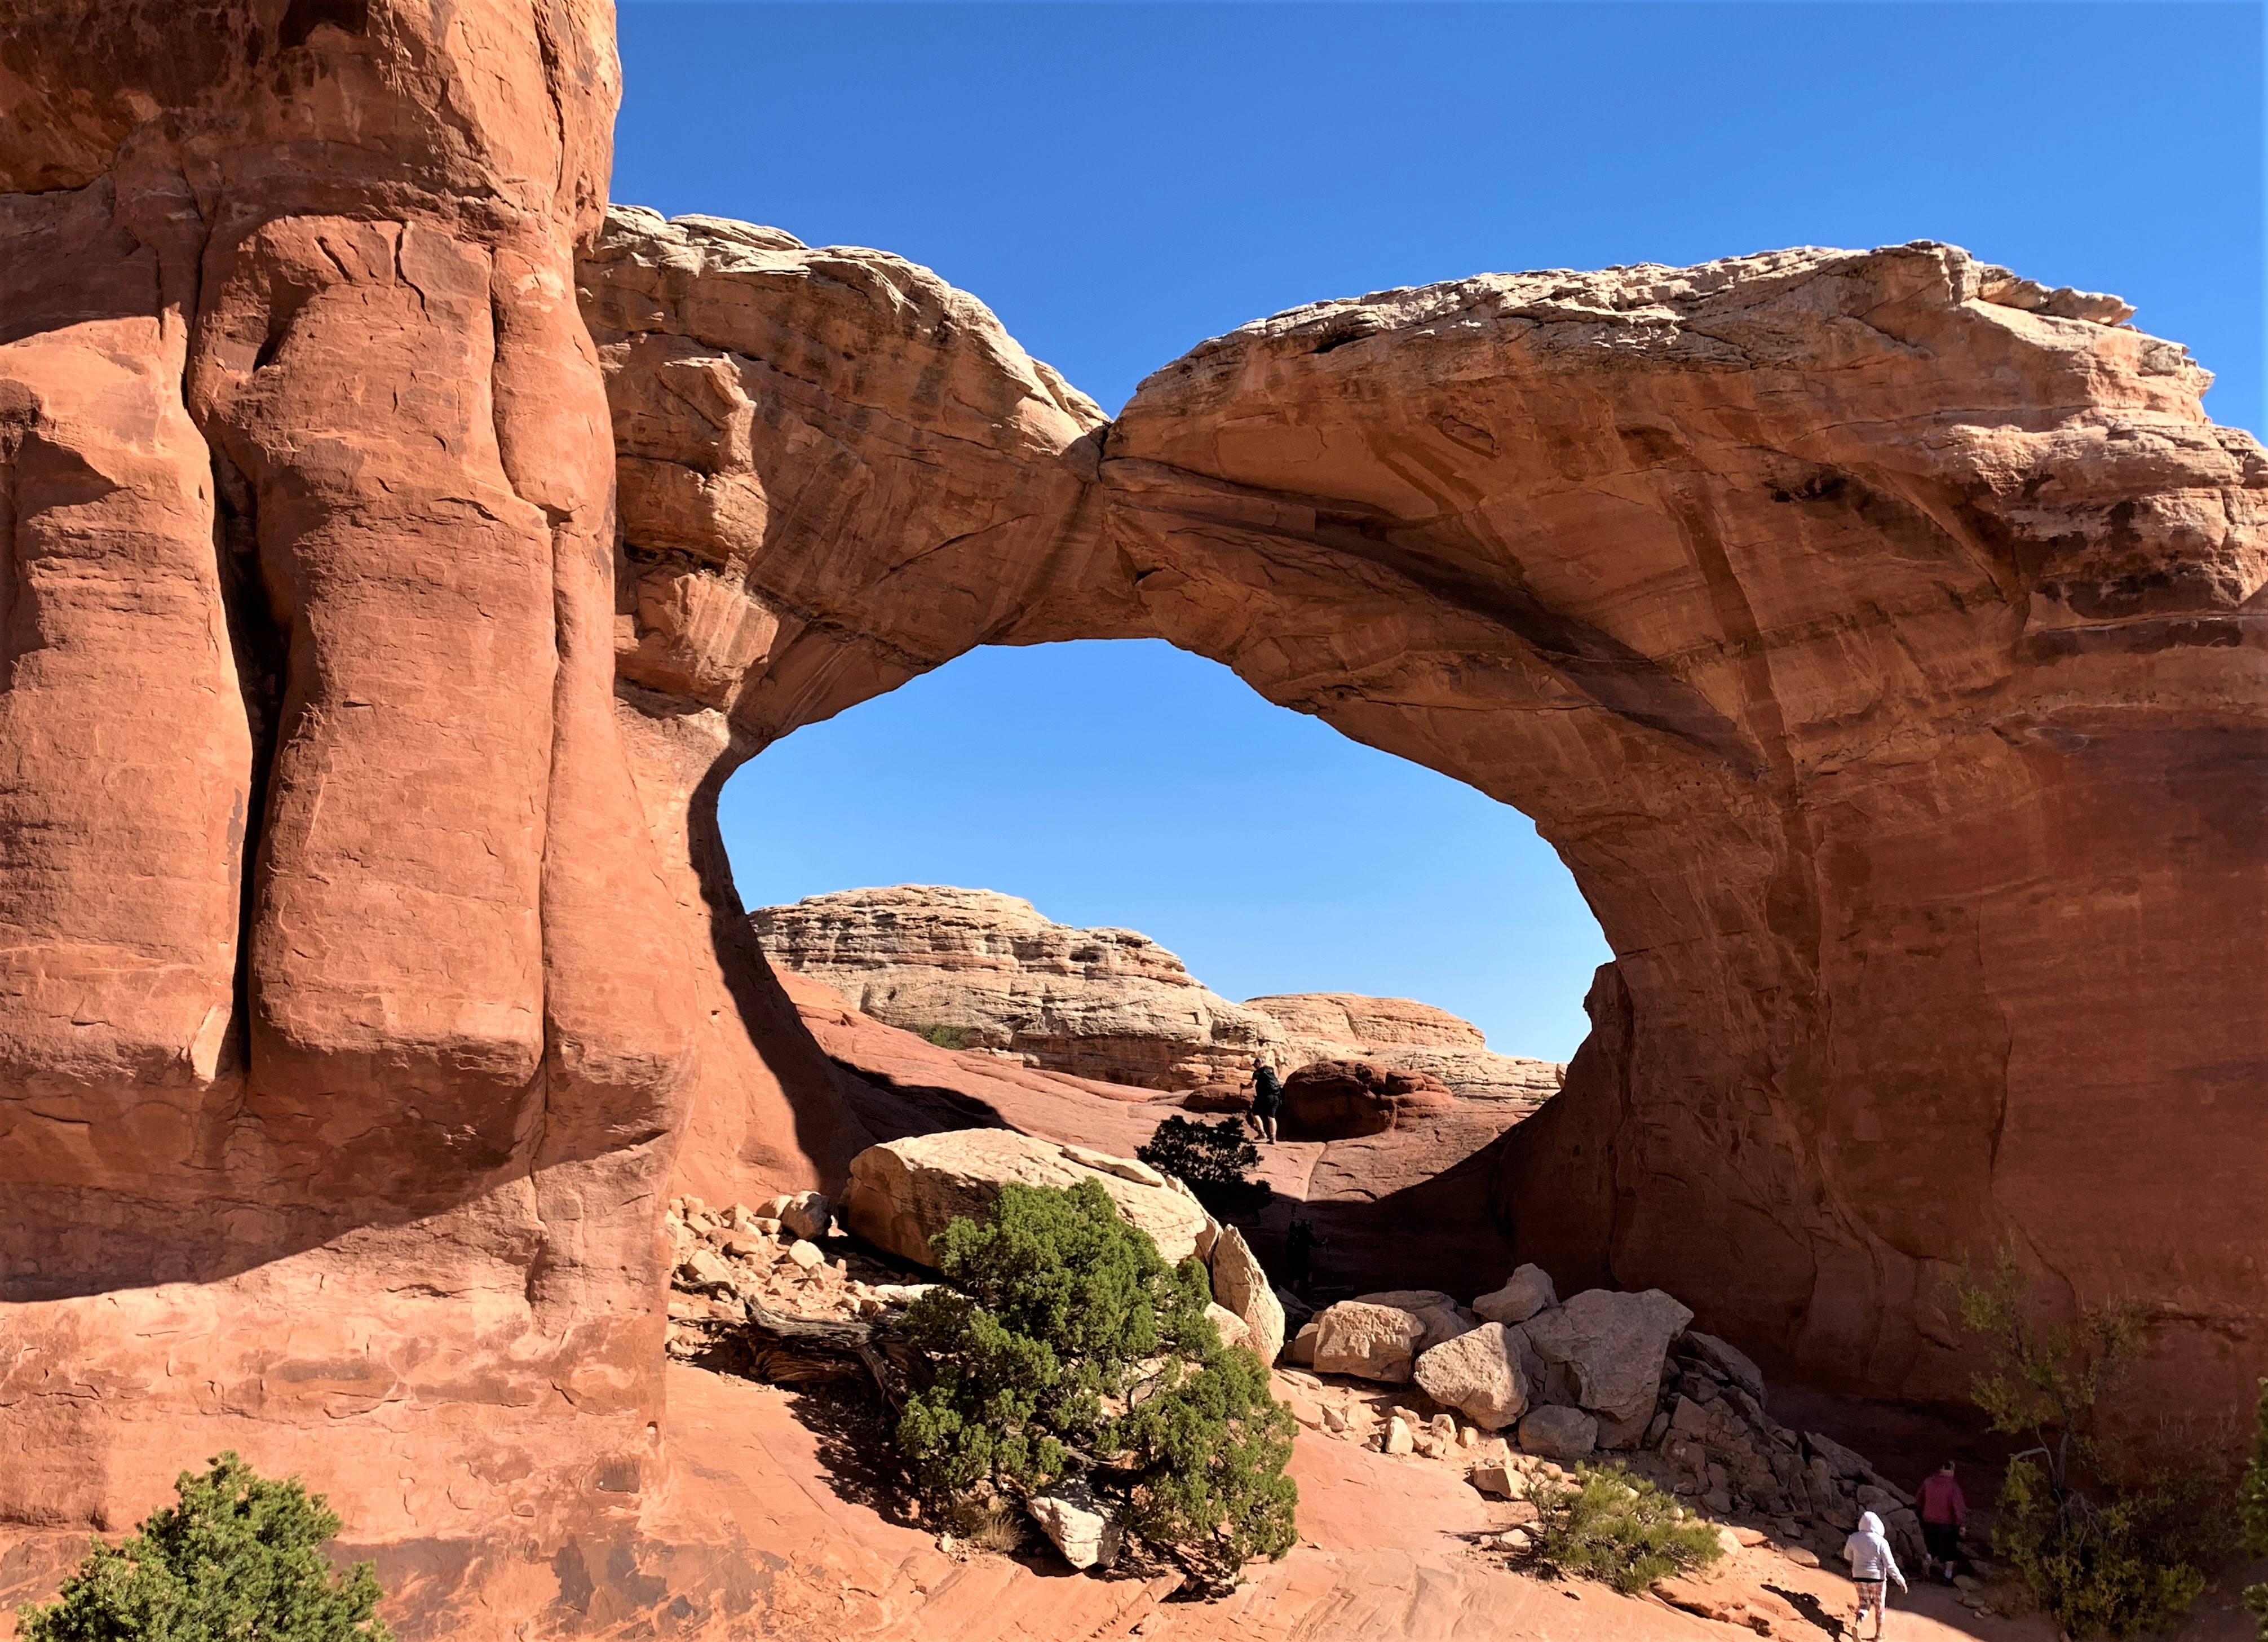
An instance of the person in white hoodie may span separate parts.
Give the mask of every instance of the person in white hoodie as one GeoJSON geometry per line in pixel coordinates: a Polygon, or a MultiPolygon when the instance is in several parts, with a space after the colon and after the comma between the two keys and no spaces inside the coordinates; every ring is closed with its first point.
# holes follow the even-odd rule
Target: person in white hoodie
{"type": "Polygon", "coordinates": [[[1845,1552],[1858,1594],[1858,1607],[1852,1630],[1852,1638],[1858,1637],[1871,1608],[1874,1617],[1874,1638],[1881,1638],[1886,1605],[1888,1582],[1894,1580],[1903,1593],[1909,1587],[1896,1564],[1879,1515],[1870,1510],[1860,1517],[1857,1529],[1846,1539],[1845,1552]]]}

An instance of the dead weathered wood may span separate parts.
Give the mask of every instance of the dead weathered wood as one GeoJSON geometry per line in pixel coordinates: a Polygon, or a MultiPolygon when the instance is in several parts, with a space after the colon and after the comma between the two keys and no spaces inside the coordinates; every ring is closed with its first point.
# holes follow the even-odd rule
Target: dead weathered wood
{"type": "Polygon", "coordinates": [[[865,1375],[894,1410],[902,1403],[898,1375],[885,1349],[891,1336],[871,1322],[849,1319],[806,1317],[773,1311],[756,1300],[741,1296],[747,1317],[693,1320],[678,1326],[697,1331],[708,1344],[700,1356],[708,1366],[772,1384],[799,1385],[865,1375]]]}

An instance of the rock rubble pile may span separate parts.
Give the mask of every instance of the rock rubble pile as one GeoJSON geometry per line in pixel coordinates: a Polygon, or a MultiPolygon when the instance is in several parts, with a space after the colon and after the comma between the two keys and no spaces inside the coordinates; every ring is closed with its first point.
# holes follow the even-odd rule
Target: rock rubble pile
{"type": "MultiPolygon", "coordinates": [[[[1921,1553],[1912,1498],[1841,1442],[1773,1420],[1761,1370],[1731,1343],[1690,1327],[1694,1313],[1667,1292],[1586,1290],[1561,1301],[1550,1274],[1529,1263],[1468,1304],[1438,1289],[1369,1292],[1316,1311],[1272,1284],[1240,1230],[1207,1215],[1182,1183],[1138,1161],[998,1129],[909,1137],[861,1153],[841,1209],[816,1192],[714,1209],[695,1197],[674,1199],[665,1224],[673,1245],[672,1352],[698,1357],[764,1314],[812,1322],[887,1320],[923,1292],[928,1239],[956,1216],[981,1217],[1007,1182],[1063,1186],[1099,1177],[1130,1221],[1208,1270],[1221,1337],[1276,1364],[1277,1393],[1305,1429],[1391,1454],[1454,1465],[1481,1493],[1517,1504],[1580,1463],[1618,1461],[1677,1495],[1691,1511],[1764,1530],[1791,1557],[1833,1558],[1862,1511],[1881,1513],[1903,1558],[1921,1553]]],[[[1071,1500],[1034,1515],[1078,1566],[1108,1561],[1071,1500]]],[[[764,1377],[788,1381],[842,1372],[841,1359],[806,1362],[775,1344],[755,1366],[764,1377]]]]}
{"type": "Polygon", "coordinates": [[[1559,1302],[1549,1275],[1529,1264],[1469,1307],[1433,1290],[1371,1293],[1329,1306],[1303,1325],[1285,1349],[1280,1371],[1316,1417],[1302,1422],[1394,1453],[1472,1462],[1475,1486],[1500,1492],[1483,1469],[1516,1453],[1564,1465],[1620,1458],[1711,1515],[1770,1521],[1782,1543],[1834,1554],[1864,1511],[1879,1513],[1902,1557],[1918,1559],[1922,1546],[1913,1498],[1852,1449],[1816,1432],[1800,1432],[1771,1418],[1762,1371],[1730,1343],[1690,1327],[1694,1314],[1667,1292],[1588,1290],[1559,1302]],[[1432,1411],[1424,1413],[1361,1389],[1323,1395],[1332,1380],[1417,1388],[1432,1411]]]}

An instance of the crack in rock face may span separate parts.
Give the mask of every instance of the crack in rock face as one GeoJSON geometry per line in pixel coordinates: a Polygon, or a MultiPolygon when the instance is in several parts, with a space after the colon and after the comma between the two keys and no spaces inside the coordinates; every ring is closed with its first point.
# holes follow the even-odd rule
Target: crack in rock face
{"type": "Polygon", "coordinates": [[[2035,283],[1938,243],[1476,278],[1301,307],[1210,341],[1149,378],[1116,421],[1016,344],[980,302],[899,257],[604,203],[619,68],[601,0],[262,4],[55,0],[0,27],[0,1521],[78,1535],[138,1519],[182,1467],[225,1447],[308,1480],[423,1584],[402,1635],[498,1636],[539,1569],[558,1634],[598,1634],[597,1568],[617,1593],[707,1588],[723,1616],[760,1602],[736,1529],[667,1518],[661,1361],[667,1273],[658,1226],[674,1180],[727,1201],[841,1186],[877,1084],[821,1052],[748,928],[715,826],[723,780],[765,746],[983,644],[1156,637],[1228,665],[1264,696],[1522,808],[1569,863],[1614,949],[1565,1088],[1491,1153],[1496,1214],[1519,1252],[1573,1286],[1663,1287],[1775,1373],[1880,1395],[1957,1396],[1968,1371],[1943,1295],[1950,1271],[2012,1244],[2061,1304],[2132,1293],[2153,1310],[2147,1382],[2234,1408],[2264,1350],[2254,1160],[2268,1150],[2257,938],[2268,909],[2261,587],[2268,581],[2268,456],[2202,412],[2205,372],[2108,297],[2035,283]]]}

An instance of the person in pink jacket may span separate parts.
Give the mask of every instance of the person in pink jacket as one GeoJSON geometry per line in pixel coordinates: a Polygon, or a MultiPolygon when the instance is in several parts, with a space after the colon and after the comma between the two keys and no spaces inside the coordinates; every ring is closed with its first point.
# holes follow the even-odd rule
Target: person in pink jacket
{"type": "Polygon", "coordinates": [[[1919,1491],[1918,1506],[1925,1544],[1924,1577],[1936,1572],[1948,1584],[1953,1581],[1955,1562],[1960,1558],[1960,1536],[1967,1517],[1966,1501],[1957,1481],[1955,1462],[1947,1460],[1937,1473],[1925,1480],[1919,1491]]]}

